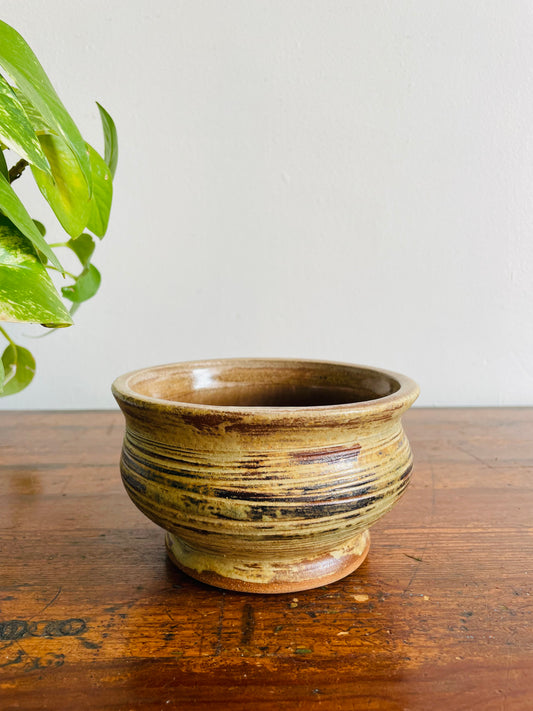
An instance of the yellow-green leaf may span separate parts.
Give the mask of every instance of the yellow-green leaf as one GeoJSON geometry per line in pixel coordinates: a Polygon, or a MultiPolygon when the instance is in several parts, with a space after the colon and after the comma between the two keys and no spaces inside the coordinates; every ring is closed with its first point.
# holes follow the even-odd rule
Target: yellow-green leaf
{"type": "Polygon", "coordinates": [[[0,173],[6,180],[7,182],[9,179],[9,173],[7,165],[4,154],[2,149],[0,149],[0,173]]]}
{"type": "MultiPolygon", "coordinates": [[[[22,203],[6,178],[0,173],[0,211],[28,238],[35,248],[45,255],[51,264],[62,271],[61,265],[55,254],[43,237],[22,203]]],[[[41,171],[42,176],[47,175],[41,171]]]]}
{"type": "Polygon", "coordinates": [[[113,119],[103,106],[96,102],[100,113],[104,135],[104,159],[110,169],[112,176],[114,177],[118,161],[118,140],[116,128],[113,119]]]}
{"type": "Polygon", "coordinates": [[[25,113],[21,104],[10,85],[6,81],[0,74],[0,137],[5,145],[29,162],[44,171],[49,173],[50,169],[33,128],[25,113]]]}
{"type": "Polygon", "coordinates": [[[95,242],[91,235],[84,233],[79,236],[80,237],[70,239],[65,245],[74,252],[84,267],[88,265],[95,248],[95,242]]]}
{"type": "Polygon", "coordinates": [[[58,135],[57,130],[52,129],[45,121],[42,115],[25,95],[17,87],[12,87],[32,127],[36,134],[43,133],[49,133],[54,135],[58,135]]]}
{"type": "Polygon", "coordinates": [[[101,282],[101,275],[94,265],[89,264],[76,279],[74,284],[61,289],[63,296],[73,302],[80,303],[93,297],[97,292],[101,282]]]}
{"type": "Polygon", "coordinates": [[[5,350],[1,358],[3,374],[3,388],[1,389],[0,396],[6,396],[18,393],[29,385],[34,377],[36,364],[32,354],[26,349],[11,342],[5,350]]]}
{"type": "Polygon", "coordinates": [[[52,177],[32,165],[32,171],[37,184],[41,192],[50,205],[66,232],[73,237],[80,235],[87,225],[91,209],[91,200],[86,181],[77,159],[65,141],[59,136],[40,134],[38,138],[52,170],[52,177]]]}
{"type": "Polygon", "coordinates": [[[0,20],[0,64],[15,82],[18,87],[38,110],[49,126],[61,136],[70,147],[75,156],[81,171],[88,185],[89,193],[91,190],[90,164],[85,148],[85,143],[76,125],[70,116],[59,98],[39,61],[29,46],[16,30],[4,22],[0,20]]]}
{"type": "Polygon", "coordinates": [[[87,144],[89,152],[91,168],[93,189],[91,200],[91,209],[87,226],[94,234],[101,238],[104,236],[107,229],[111,207],[113,190],[112,183],[112,177],[110,169],[106,163],[91,145],[87,144]]]}
{"type": "Polygon", "coordinates": [[[58,327],[72,325],[72,319],[54,286],[44,266],[40,261],[32,244],[5,216],[0,215],[0,320],[16,322],[28,322],[48,324],[58,327]]]}

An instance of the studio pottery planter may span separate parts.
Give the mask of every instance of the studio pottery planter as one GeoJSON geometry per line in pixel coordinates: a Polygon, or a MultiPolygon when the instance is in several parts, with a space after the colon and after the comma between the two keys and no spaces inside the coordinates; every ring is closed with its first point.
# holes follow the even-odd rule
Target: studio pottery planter
{"type": "Polygon", "coordinates": [[[302,590],[333,582],[358,568],[369,550],[369,527],[392,507],[406,489],[412,466],[411,452],[399,418],[417,398],[418,386],[406,376],[365,367],[316,361],[235,359],[192,362],[148,368],[121,376],[113,383],[113,392],[127,420],[121,462],[122,480],[131,499],[142,512],[167,531],[166,543],[170,557],[179,568],[198,580],[232,590],[272,593],[302,590]]]}

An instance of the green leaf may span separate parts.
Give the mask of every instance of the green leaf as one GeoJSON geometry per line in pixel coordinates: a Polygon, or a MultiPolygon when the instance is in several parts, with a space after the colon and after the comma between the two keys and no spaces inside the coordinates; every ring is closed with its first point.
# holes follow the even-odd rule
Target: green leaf
{"type": "MultiPolygon", "coordinates": [[[[43,237],[22,203],[8,181],[0,174],[0,209],[9,220],[29,239],[36,249],[43,253],[50,262],[58,269],[62,271],[61,264],[52,250],[43,237]]],[[[41,172],[42,176],[46,174],[41,172]]]]}
{"type": "Polygon", "coordinates": [[[35,373],[35,361],[31,353],[26,349],[10,342],[2,356],[2,365],[4,372],[3,390],[0,395],[6,396],[18,393],[28,386],[31,382],[35,373]]]}
{"type": "Polygon", "coordinates": [[[86,181],[76,158],[64,140],[58,136],[39,134],[39,141],[51,167],[53,177],[32,166],[32,171],[36,182],[41,192],[51,207],[66,232],[73,237],[78,236],[87,226],[91,209],[91,202],[86,181]]]}
{"type": "Polygon", "coordinates": [[[25,113],[21,104],[11,87],[0,74],[0,137],[5,145],[29,162],[44,171],[50,173],[50,168],[47,160],[43,153],[37,137],[33,128],[25,113]]]}
{"type": "Polygon", "coordinates": [[[77,127],[60,100],[42,66],[29,46],[17,31],[4,22],[0,20],[0,63],[21,90],[41,114],[48,125],[64,139],[71,149],[75,156],[91,192],[90,162],[86,152],[85,143],[77,127]]]}
{"type": "Polygon", "coordinates": [[[43,237],[46,235],[46,229],[44,225],[44,224],[39,221],[34,219],[33,221],[35,225],[43,237]]]}
{"type": "Polygon", "coordinates": [[[83,271],[76,280],[74,284],[70,286],[61,288],[62,293],[64,297],[75,303],[80,303],[89,299],[95,295],[100,285],[101,279],[101,275],[94,265],[90,264],[83,271]]]}
{"type": "Polygon", "coordinates": [[[94,251],[95,247],[95,243],[91,235],[84,233],[76,238],[71,238],[66,244],[76,255],[84,267],[87,266],[94,251]]]}
{"type": "Polygon", "coordinates": [[[9,179],[9,173],[3,150],[0,150],[0,173],[6,180],[7,182],[9,179]]]}
{"type": "Polygon", "coordinates": [[[103,106],[96,102],[100,113],[103,129],[105,146],[104,159],[110,170],[113,178],[114,177],[118,161],[118,140],[116,128],[113,119],[103,106]]]}
{"type": "Polygon", "coordinates": [[[107,164],[95,150],[87,143],[89,153],[91,166],[93,190],[91,198],[91,209],[87,226],[94,234],[101,238],[105,235],[107,228],[110,214],[113,190],[111,173],[107,164]]]}
{"type": "Polygon", "coordinates": [[[72,320],[43,265],[39,260],[35,250],[30,241],[4,216],[0,214],[0,321],[45,323],[60,326],[70,325],[72,320]]]}
{"type": "MultiPolygon", "coordinates": [[[[43,237],[46,235],[46,229],[44,225],[39,221],[34,219],[33,221],[35,225],[43,237]]],[[[48,260],[46,256],[40,250],[36,250],[38,257],[42,264],[46,265],[48,264],[48,260]]]]}
{"type": "Polygon", "coordinates": [[[42,115],[21,91],[14,86],[13,89],[35,133],[44,133],[58,135],[58,132],[53,130],[45,121],[42,115]]]}

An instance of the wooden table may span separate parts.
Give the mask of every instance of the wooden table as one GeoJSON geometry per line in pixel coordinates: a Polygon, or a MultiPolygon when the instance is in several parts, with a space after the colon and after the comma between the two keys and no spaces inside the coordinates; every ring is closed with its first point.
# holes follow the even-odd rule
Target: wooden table
{"type": "Polygon", "coordinates": [[[0,709],[78,710],[83,709],[211,709],[278,709],[495,710],[533,710],[533,409],[417,409],[407,414],[405,423],[415,454],[415,478],[402,502],[373,528],[370,556],[359,570],[336,584],[306,592],[268,596],[226,592],[197,583],[174,568],[166,559],[162,531],[136,511],[122,488],[118,469],[123,423],[119,412],[65,413],[0,413],[0,709]]]}

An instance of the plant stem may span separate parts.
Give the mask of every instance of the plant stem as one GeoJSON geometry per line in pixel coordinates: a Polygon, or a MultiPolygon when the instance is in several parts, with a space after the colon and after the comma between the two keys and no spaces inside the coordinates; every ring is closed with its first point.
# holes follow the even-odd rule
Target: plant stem
{"type": "Polygon", "coordinates": [[[29,163],[24,159],[20,159],[17,163],[10,168],[8,176],[9,178],[9,182],[12,183],[21,176],[25,168],[29,163]]]}
{"type": "Polygon", "coordinates": [[[49,247],[54,248],[63,247],[67,247],[67,243],[65,242],[61,243],[53,243],[49,244],[49,247]]]}
{"type": "Polygon", "coordinates": [[[47,269],[53,270],[69,277],[74,280],[77,280],[78,277],[69,272],[65,270],[61,270],[54,266],[48,264],[47,269]]]}
{"type": "Polygon", "coordinates": [[[10,344],[11,345],[15,347],[16,345],[12,339],[10,337],[3,327],[0,326],[0,332],[6,339],[10,344]]]}

